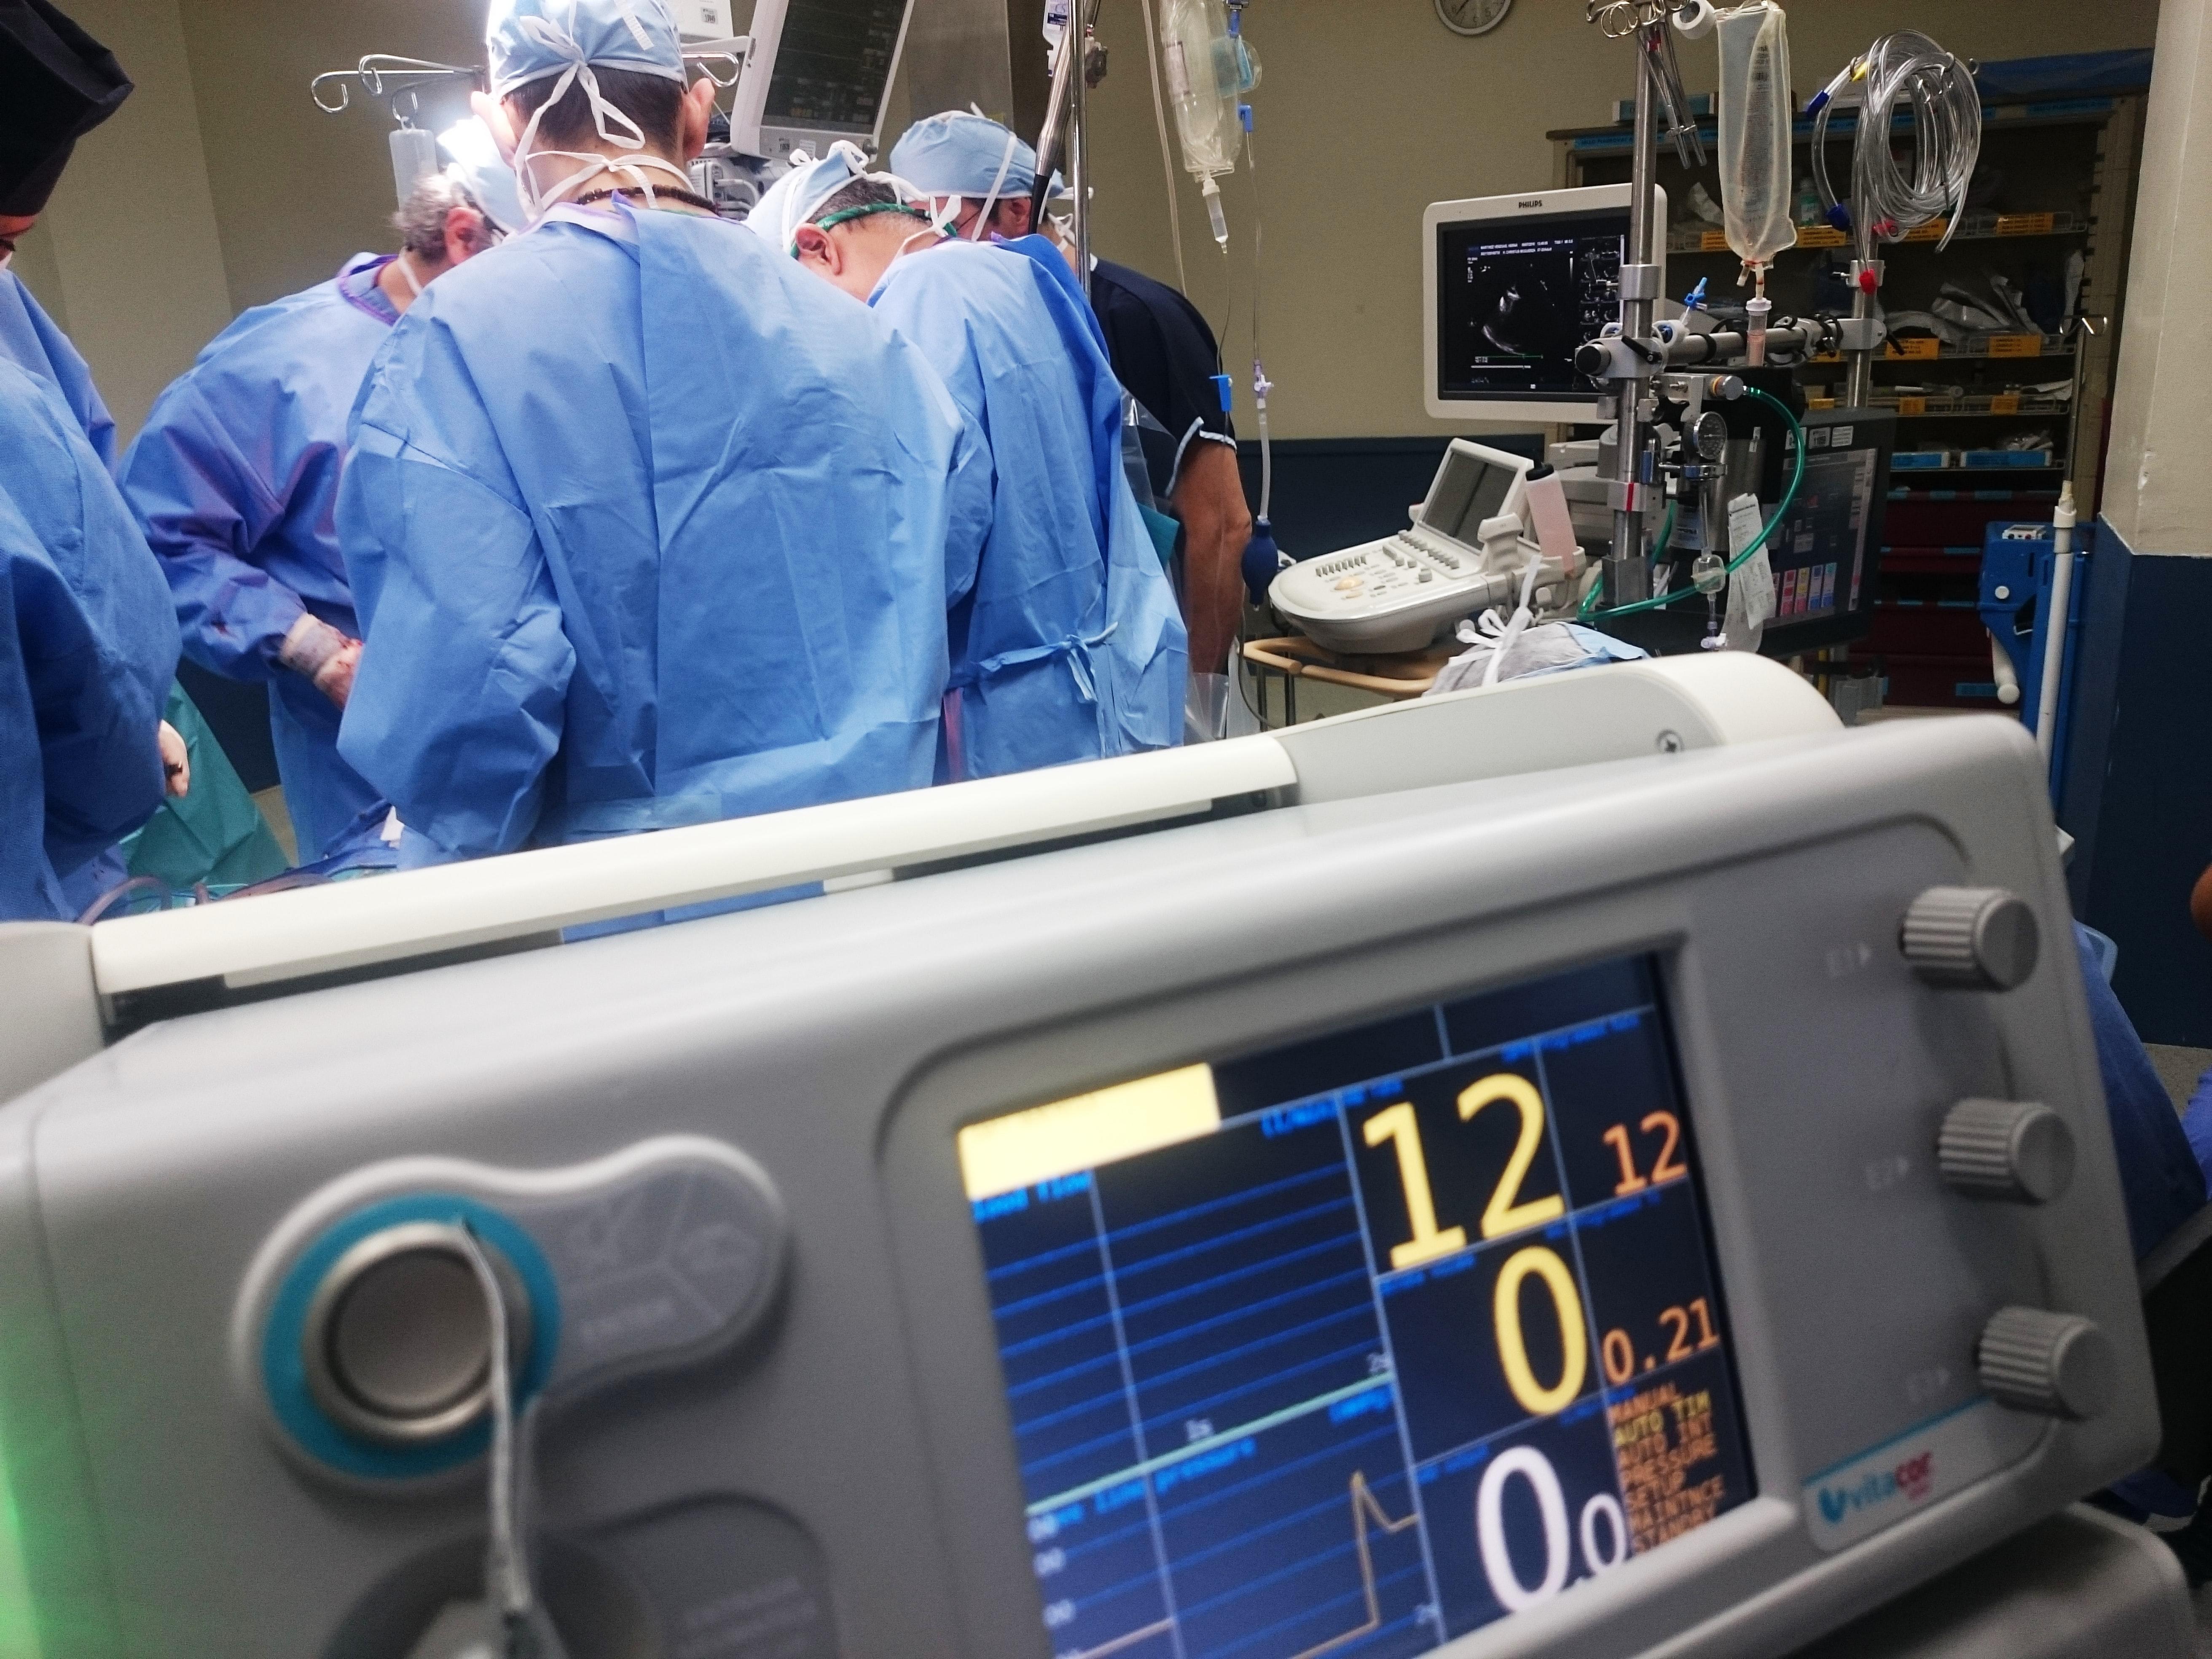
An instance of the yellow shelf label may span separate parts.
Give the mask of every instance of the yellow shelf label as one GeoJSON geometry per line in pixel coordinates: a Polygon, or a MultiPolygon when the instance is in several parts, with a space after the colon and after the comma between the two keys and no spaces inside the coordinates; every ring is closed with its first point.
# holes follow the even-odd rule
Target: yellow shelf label
{"type": "Polygon", "coordinates": [[[1729,246],[1725,232],[1722,230],[1707,230],[1701,234],[1698,251],[1708,253],[1729,252],[1729,246]]]}
{"type": "Polygon", "coordinates": [[[1999,215],[1995,233],[1999,236],[2011,236],[2044,234],[2053,232],[2056,223],[2056,215],[2051,212],[1999,215]]]}
{"type": "Polygon", "coordinates": [[[1908,360],[1933,360],[1940,356],[1941,343],[1936,337],[1891,339],[1886,343],[1885,355],[1889,358],[1908,360]]]}
{"type": "Polygon", "coordinates": [[[2011,415],[2020,413],[2021,399],[2017,393],[1996,394],[1992,397],[1990,412],[1994,415],[2011,415]]]}
{"type": "Polygon", "coordinates": [[[1989,341],[1989,356],[1993,358],[2034,358],[2043,356],[2043,337],[2038,334],[1995,335],[1989,341]]]}
{"type": "Polygon", "coordinates": [[[1938,218],[1920,226],[1905,234],[1901,240],[1906,243],[1929,243],[1940,241],[1948,230],[1948,221],[1938,218]]]}
{"type": "Polygon", "coordinates": [[[1902,416],[1911,416],[1924,415],[1927,411],[1927,400],[1924,397],[1914,396],[1900,396],[1899,402],[1899,414],[1902,416]]]}
{"type": "Polygon", "coordinates": [[[1838,247],[1846,246],[1848,240],[1844,233],[1827,226],[1799,227],[1796,232],[1796,246],[1802,247],[1838,247]]]}

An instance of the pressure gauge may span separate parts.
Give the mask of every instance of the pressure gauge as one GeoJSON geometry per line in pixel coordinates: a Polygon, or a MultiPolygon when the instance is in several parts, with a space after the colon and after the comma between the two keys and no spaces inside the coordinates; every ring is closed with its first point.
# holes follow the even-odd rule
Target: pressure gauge
{"type": "Polygon", "coordinates": [[[1729,440],[1728,424],[1717,411],[1707,410],[1699,416],[1692,429],[1694,445],[1698,454],[1705,461],[1717,462],[1725,459],[1729,440]]]}
{"type": "Polygon", "coordinates": [[[1502,23],[1511,9],[1512,0],[1434,0],[1440,21],[1455,33],[1471,37],[1486,33],[1502,23]]]}

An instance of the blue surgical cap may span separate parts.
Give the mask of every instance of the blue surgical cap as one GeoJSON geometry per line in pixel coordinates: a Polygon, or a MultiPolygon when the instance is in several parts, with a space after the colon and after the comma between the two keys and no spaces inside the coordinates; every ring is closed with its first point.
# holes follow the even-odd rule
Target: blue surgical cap
{"type": "Polygon", "coordinates": [[[485,35],[493,95],[503,98],[522,85],[580,66],[640,72],[681,81],[686,79],[678,27],[665,0],[492,0],[485,35]]]}
{"type": "Polygon", "coordinates": [[[438,147],[449,160],[445,174],[463,186],[475,198],[477,204],[505,232],[517,232],[527,227],[531,221],[520,204],[515,173],[501,156],[490,131],[472,114],[438,135],[438,147]]]}
{"type": "Polygon", "coordinates": [[[891,171],[931,197],[958,196],[981,198],[996,194],[1000,199],[1025,198],[1033,194],[1037,163],[1036,151],[1004,125],[974,112],[950,111],[916,122],[900,139],[890,154],[891,171]]]}
{"type": "Polygon", "coordinates": [[[797,230],[811,218],[830,198],[866,172],[866,155],[848,141],[838,141],[823,159],[796,163],[771,185],[748,214],[744,223],[785,255],[793,252],[797,230]]]}

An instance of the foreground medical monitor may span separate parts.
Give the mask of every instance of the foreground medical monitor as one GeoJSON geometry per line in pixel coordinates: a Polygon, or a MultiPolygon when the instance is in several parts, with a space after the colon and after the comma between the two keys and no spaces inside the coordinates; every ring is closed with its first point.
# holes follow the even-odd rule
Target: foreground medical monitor
{"type": "Polygon", "coordinates": [[[1191,1066],[972,1127],[960,1135],[963,1167],[982,1253],[1046,1620],[1058,1652],[1228,1652],[1246,1637],[1257,1652],[1413,1654],[1540,1605],[1746,1503],[1754,1491],[1692,1142],[1654,961],[1633,956],[1220,1062],[1191,1066]]]}
{"type": "MultiPolygon", "coordinates": [[[[1611,392],[1574,368],[1575,350],[1619,318],[1619,273],[1630,228],[1629,186],[1608,185],[1433,204],[1424,216],[1425,402],[1432,417],[1460,420],[1589,422],[1609,417],[1611,392]]],[[[1665,222],[1665,195],[1658,193],[1658,223],[1665,222]]]]}
{"type": "MultiPolygon", "coordinates": [[[[46,1659],[449,1659],[496,1648],[483,1596],[490,1532],[519,1514],[568,1659],[1781,1659],[2152,1460],[2160,1433],[2137,1283],[2039,758],[2014,722],[1912,721],[1847,734],[1801,680],[1742,653],[1538,678],[1259,738],[1283,763],[1193,821],[703,920],[163,1017],[0,1108],[0,1261],[38,1263],[0,1279],[0,1469],[46,1659]],[[524,1402],[523,1492],[488,1491],[490,1334],[500,1329],[524,1402]],[[1636,734],[1627,758],[1504,776],[1515,742],[1555,766],[1589,732],[1636,734]],[[1727,682],[1746,741],[1717,747],[1680,687],[1727,682]]],[[[352,915],[351,884],[263,900],[273,916],[352,915]]],[[[834,844],[880,809],[848,802],[797,826],[834,844]]],[[[1133,790],[1158,757],[1097,763],[1133,790]]]]}

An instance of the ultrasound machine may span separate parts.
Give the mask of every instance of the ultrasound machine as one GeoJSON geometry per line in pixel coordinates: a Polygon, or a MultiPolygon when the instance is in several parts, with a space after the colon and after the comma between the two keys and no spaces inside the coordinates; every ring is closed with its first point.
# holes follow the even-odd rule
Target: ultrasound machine
{"type": "Polygon", "coordinates": [[[44,1659],[1252,1659],[2189,1655],[2191,1604],[2166,1545],[2078,1501],[2161,1455],[2160,1413],[2046,800],[2029,740],[1995,718],[1843,730],[1814,691],[1777,665],[1734,653],[1518,682],[1222,744],[100,924],[0,928],[16,1021],[0,1051],[0,1438],[23,1585],[44,1659]],[[578,921],[810,883],[816,897],[563,945],[578,921]]]}

